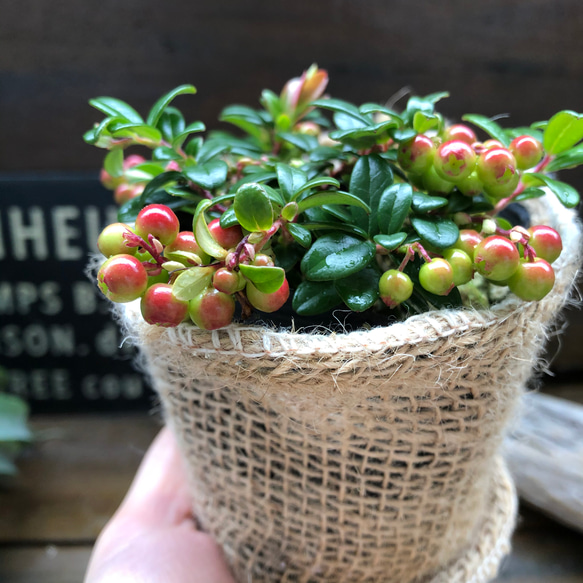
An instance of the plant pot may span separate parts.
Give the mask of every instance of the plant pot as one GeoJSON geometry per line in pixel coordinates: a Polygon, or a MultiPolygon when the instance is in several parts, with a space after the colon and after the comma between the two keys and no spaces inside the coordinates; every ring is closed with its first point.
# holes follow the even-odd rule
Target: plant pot
{"type": "Polygon", "coordinates": [[[495,575],[500,558],[506,553],[515,513],[515,496],[499,457],[499,445],[533,371],[549,326],[569,294],[579,262],[579,231],[574,213],[551,201],[529,204],[534,223],[546,223],[560,231],[565,250],[555,265],[557,278],[554,290],[541,302],[526,303],[510,295],[486,312],[467,309],[428,312],[392,325],[347,333],[303,333],[241,324],[208,333],[188,324],[167,330],[142,323],[137,306],[130,304],[123,308],[122,323],[140,347],[143,362],[162,401],[166,420],[176,434],[189,469],[195,515],[201,526],[219,541],[238,581],[361,582],[486,581],[495,575]]]}

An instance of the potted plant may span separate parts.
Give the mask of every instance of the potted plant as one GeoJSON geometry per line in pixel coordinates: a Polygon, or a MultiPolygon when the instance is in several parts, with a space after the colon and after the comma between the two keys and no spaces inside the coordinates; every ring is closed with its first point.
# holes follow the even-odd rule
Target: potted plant
{"type": "Polygon", "coordinates": [[[290,80],[279,95],[267,90],[261,94],[261,110],[235,104],[224,109],[220,118],[242,130],[238,136],[217,130],[202,139],[203,123],[186,124],[180,111],[169,104],[179,94],[196,92],[193,86],[181,86],[158,100],[145,120],[129,105],[113,98],[96,98],[90,103],[107,116],[84,136],[87,142],[108,149],[101,178],[120,204],[119,223],[107,226],[97,244],[106,259],[97,272],[98,287],[118,305],[122,327],[140,348],[145,369],[161,397],[167,421],[176,434],[189,465],[195,514],[201,525],[215,536],[240,581],[485,581],[494,576],[514,526],[515,494],[499,456],[499,445],[543,345],[545,332],[568,296],[579,264],[580,235],[573,210],[580,198],[573,188],[548,174],[583,162],[581,115],[566,110],[528,128],[503,129],[496,121],[474,114],[463,117],[468,124],[449,124],[435,108],[446,93],[410,98],[400,110],[371,102],[358,106],[324,96],[327,73],[313,66],[300,77],[290,80]],[[130,145],[149,148],[149,159],[125,154],[130,145]]]}

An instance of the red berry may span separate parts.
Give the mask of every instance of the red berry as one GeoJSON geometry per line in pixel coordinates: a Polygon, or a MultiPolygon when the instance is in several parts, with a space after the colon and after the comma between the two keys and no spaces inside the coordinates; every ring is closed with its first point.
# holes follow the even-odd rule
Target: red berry
{"type": "Polygon", "coordinates": [[[280,289],[272,293],[264,293],[259,291],[251,282],[247,282],[246,289],[246,294],[249,301],[253,307],[263,312],[270,313],[275,312],[285,304],[289,296],[289,287],[287,279],[285,279],[280,289]]]}
{"type": "Polygon", "coordinates": [[[116,187],[114,191],[114,200],[116,204],[121,205],[141,195],[145,188],[145,184],[141,183],[137,184],[129,184],[124,182],[116,187]]]}
{"type": "Polygon", "coordinates": [[[513,155],[507,149],[495,147],[484,152],[478,157],[477,166],[477,172],[479,177],[486,187],[502,187],[514,181],[518,171],[516,161],[513,155]]]}
{"type": "Polygon", "coordinates": [[[110,257],[114,255],[123,254],[136,255],[137,251],[137,247],[130,247],[126,245],[125,233],[133,233],[133,230],[127,225],[123,223],[114,223],[105,227],[98,237],[97,246],[100,252],[106,257],[110,257]]]}
{"type": "Polygon", "coordinates": [[[541,225],[537,225],[527,229],[531,236],[527,244],[532,246],[537,256],[551,263],[557,260],[562,251],[562,241],[558,232],[549,226],[541,225]]]}
{"type": "Polygon", "coordinates": [[[454,248],[444,250],[443,254],[444,258],[451,266],[453,270],[453,282],[455,286],[466,284],[473,278],[473,262],[471,257],[465,252],[460,249],[454,248]]]}
{"type": "Polygon", "coordinates": [[[235,301],[233,296],[224,293],[212,288],[210,288],[200,294],[189,302],[188,312],[193,322],[200,328],[206,330],[213,330],[225,327],[231,324],[235,310],[235,301]]]}
{"type": "Polygon", "coordinates": [[[120,185],[123,181],[123,176],[115,177],[115,178],[108,173],[105,169],[101,169],[100,174],[100,181],[103,186],[109,190],[113,190],[120,185]]]}
{"type": "Polygon", "coordinates": [[[434,159],[434,167],[438,175],[444,179],[456,183],[468,177],[474,170],[476,163],[476,155],[470,145],[460,140],[452,140],[442,143],[437,149],[434,159]]]}
{"type": "Polygon", "coordinates": [[[396,269],[392,269],[383,273],[379,281],[379,291],[381,300],[390,308],[394,308],[398,305],[407,300],[412,295],[413,289],[413,283],[408,275],[396,269]]]}
{"type": "Polygon", "coordinates": [[[148,324],[166,327],[174,327],[181,323],[187,315],[189,305],[187,301],[183,301],[174,297],[172,293],[172,286],[164,283],[157,283],[148,288],[141,300],[141,312],[144,319],[148,324]]]}
{"type": "Polygon", "coordinates": [[[431,166],[435,152],[435,146],[432,140],[423,134],[419,134],[413,138],[400,143],[398,150],[398,162],[402,169],[413,174],[419,174],[424,172],[431,166]]]}
{"type": "Polygon", "coordinates": [[[232,271],[225,267],[222,267],[214,273],[212,282],[215,289],[227,294],[233,294],[245,288],[246,282],[245,278],[238,272],[232,271]]]}
{"type": "Polygon", "coordinates": [[[107,298],[115,302],[124,303],[132,301],[140,297],[146,289],[148,277],[145,269],[137,258],[127,254],[115,255],[103,263],[97,275],[98,287],[107,298]]]}
{"type": "Polygon", "coordinates": [[[543,147],[540,141],[529,135],[525,135],[515,138],[510,144],[509,149],[516,159],[517,165],[520,170],[525,170],[536,166],[543,156],[543,147]]]}
{"type": "Polygon", "coordinates": [[[520,298],[526,301],[538,301],[545,297],[552,289],[554,285],[555,277],[553,269],[549,263],[543,259],[537,258],[532,262],[521,260],[517,269],[508,282],[508,286],[512,292],[520,298]]]}
{"type": "Polygon", "coordinates": [[[159,204],[152,204],[143,208],[138,214],[135,225],[136,233],[146,241],[148,241],[148,235],[151,234],[164,245],[170,245],[177,237],[179,230],[179,222],[177,217],[173,211],[167,206],[159,204]]]}
{"type": "Polygon", "coordinates": [[[476,246],[474,253],[474,262],[476,270],[485,277],[494,281],[502,281],[507,279],[512,276],[518,267],[520,260],[519,254],[515,245],[507,238],[497,235],[493,235],[486,238],[476,246]]]}
{"type": "Polygon", "coordinates": [[[181,170],[180,166],[176,160],[172,160],[170,161],[169,161],[165,168],[165,171],[175,171],[180,172],[181,170]]]}
{"type": "Polygon", "coordinates": [[[124,160],[123,165],[124,170],[126,170],[133,167],[143,163],[147,160],[143,157],[144,156],[133,154],[131,155],[130,155],[124,160]]]}
{"type": "Polygon", "coordinates": [[[252,264],[255,266],[274,266],[274,262],[273,259],[269,256],[265,254],[257,254],[254,258],[252,264]]]}
{"type": "Polygon", "coordinates": [[[243,237],[243,233],[240,226],[238,225],[226,228],[221,227],[220,222],[218,218],[211,221],[208,225],[209,230],[217,243],[226,249],[230,249],[237,246],[243,237]]]}
{"type": "Polygon", "coordinates": [[[476,231],[472,229],[463,229],[459,231],[459,236],[457,241],[453,247],[460,249],[470,256],[471,259],[474,255],[474,251],[476,247],[483,239],[482,235],[481,235],[476,231]]]}
{"type": "Polygon", "coordinates": [[[180,231],[174,241],[166,246],[164,252],[164,256],[169,260],[178,261],[186,265],[191,265],[184,256],[177,255],[173,255],[177,252],[195,253],[200,258],[203,264],[209,263],[210,258],[199,246],[192,231],[180,231]]]}
{"type": "Polygon", "coordinates": [[[470,146],[477,141],[476,135],[472,129],[467,126],[463,124],[455,124],[445,129],[444,136],[443,135],[444,141],[457,140],[463,141],[470,146]]]}
{"type": "Polygon", "coordinates": [[[429,262],[422,265],[419,272],[419,282],[423,288],[431,293],[442,296],[447,295],[454,288],[454,273],[450,264],[444,258],[434,258],[429,262]]]}
{"type": "Polygon", "coordinates": [[[481,147],[483,151],[488,150],[495,148],[504,148],[504,146],[500,141],[493,139],[489,139],[482,143],[481,147]]]}

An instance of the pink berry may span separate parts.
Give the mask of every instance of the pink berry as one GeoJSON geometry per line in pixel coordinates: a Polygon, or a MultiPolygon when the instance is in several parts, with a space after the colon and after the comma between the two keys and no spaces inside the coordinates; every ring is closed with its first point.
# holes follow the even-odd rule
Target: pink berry
{"type": "Polygon", "coordinates": [[[132,301],[140,297],[146,289],[148,277],[145,269],[139,260],[133,256],[126,254],[122,254],[113,256],[103,263],[97,275],[98,287],[105,296],[112,301],[120,303],[124,303],[132,301]]]}
{"type": "Polygon", "coordinates": [[[445,129],[444,136],[444,141],[457,140],[463,141],[470,146],[477,141],[477,137],[473,130],[467,126],[463,124],[455,124],[445,129]]]}
{"type": "Polygon", "coordinates": [[[545,297],[553,288],[555,280],[555,275],[553,269],[549,263],[543,259],[537,258],[533,262],[521,260],[519,265],[515,272],[508,281],[508,286],[511,291],[520,298],[526,301],[538,301],[545,297]]]}
{"type": "Polygon", "coordinates": [[[537,256],[551,263],[557,260],[562,251],[562,241],[558,232],[554,229],[548,226],[542,225],[537,225],[527,229],[531,236],[527,244],[532,246],[537,256]]]}
{"type": "Polygon", "coordinates": [[[413,289],[413,283],[408,275],[396,269],[392,269],[383,273],[379,281],[379,291],[381,300],[391,309],[405,301],[412,295],[413,289]]]}
{"type": "Polygon", "coordinates": [[[214,219],[209,223],[208,227],[211,234],[217,243],[227,250],[237,246],[243,237],[243,233],[240,226],[238,225],[226,228],[221,227],[220,223],[220,219],[214,219]]]}
{"type": "Polygon", "coordinates": [[[130,155],[124,160],[123,165],[124,170],[134,167],[145,162],[146,162],[146,160],[143,156],[135,154],[131,154],[133,155],[130,155]]]}
{"type": "Polygon", "coordinates": [[[470,256],[471,259],[474,255],[474,251],[477,245],[483,240],[483,236],[476,231],[472,229],[463,229],[459,231],[459,236],[457,241],[453,247],[460,249],[470,256]]]}
{"type": "Polygon", "coordinates": [[[511,152],[504,148],[493,148],[484,152],[478,157],[477,166],[477,172],[479,177],[486,187],[499,187],[507,185],[513,181],[518,172],[516,161],[511,152]]]}
{"type": "Polygon", "coordinates": [[[233,294],[245,288],[246,282],[245,278],[237,271],[232,271],[225,267],[222,267],[214,273],[212,282],[215,289],[227,294],[233,294]]]}
{"type": "Polygon", "coordinates": [[[145,184],[141,183],[137,184],[129,184],[124,182],[115,188],[114,193],[114,200],[116,204],[121,205],[141,195],[145,188],[145,184]]]}
{"type": "Polygon", "coordinates": [[[435,146],[432,140],[423,134],[419,134],[413,138],[405,141],[400,144],[398,150],[398,162],[402,169],[413,174],[420,174],[424,172],[431,166],[435,152],[435,146]]]}
{"type": "Polygon", "coordinates": [[[166,327],[175,327],[184,320],[188,313],[188,302],[179,300],[172,295],[172,286],[164,283],[159,283],[153,285],[147,289],[141,300],[141,312],[144,319],[148,324],[166,327]]]}
{"type": "Polygon", "coordinates": [[[497,235],[493,235],[486,238],[476,246],[474,253],[474,261],[475,269],[482,275],[488,279],[495,281],[502,281],[507,279],[512,276],[518,267],[520,260],[519,254],[515,245],[507,238],[497,235]]]}
{"type": "Polygon", "coordinates": [[[189,302],[188,312],[193,322],[200,328],[206,330],[215,330],[229,325],[232,321],[235,311],[235,301],[233,296],[224,293],[212,288],[210,288],[200,294],[189,302]]]}
{"type": "Polygon", "coordinates": [[[166,246],[164,251],[164,255],[166,259],[177,261],[190,265],[185,258],[179,255],[173,256],[177,252],[195,253],[201,260],[204,265],[209,262],[210,258],[199,246],[192,231],[180,231],[174,241],[166,246]]]}
{"type": "Polygon", "coordinates": [[[520,170],[525,170],[536,166],[543,156],[543,147],[540,141],[529,135],[525,135],[515,138],[510,144],[509,149],[516,159],[517,165],[520,170]]]}
{"type": "Polygon", "coordinates": [[[147,242],[150,233],[164,245],[170,245],[177,237],[179,230],[179,221],[175,214],[169,207],[159,204],[152,204],[143,208],[138,214],[135,224],[135,232],[147,242]]]}
{"type": "Polygon", "coordinates": [[[105,169],[101,169],[100,174],[100,181],[103,186],[109,190],[113,190],[120,185],[123,181],[123,176],[115,177],[115,178],[108,173],[105,169]]]}
{"type": "Polygon", "coordinates": [[[476,164],[476,154],[470,145],[460,140],[452,140],[443,143],[438,147],[434,159],[434,167],[438,175],[444,179],[456,183],[470,176],[474,169],[476,164]]]}
{"type": "Polygon", "coordinates": [[[289,296],[289,285],[287,279],[285,279],[280,289],[272,293],[268,293],[260,292],[251,282],[247,282],[246,289],[246,294],[249,301],[253,307],[263,312],[270,313],[274,312],[281,308],[286,302],[289,296]]]}

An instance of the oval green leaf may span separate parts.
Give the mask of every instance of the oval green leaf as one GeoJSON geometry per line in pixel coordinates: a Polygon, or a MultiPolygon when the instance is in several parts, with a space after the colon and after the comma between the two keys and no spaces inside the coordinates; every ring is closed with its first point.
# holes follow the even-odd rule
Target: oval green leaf
{"type": "Polygon", "coordinates": [[[379,273],[374,269],[369,267],[354,274],[349,277],[335,281],[336,290],[346,305],[354,312],[362,312],[370,308],[375,303],[379,296],[379,273]]]}
{"type": "Polygon", "coordinates": [[[380,198],[378,206],[378,224],[381,232],[389,235],[399,232],[409,212],[411,206],[413,195],[413,191],[411,185],[407,183],[401,183],[389,187],[384,190],[380,198]]]}
{"type": "Polygon", "coordinates": [[[206,163],[186,169],[185,173],[192,182],[201,187],[208,190],[213,190],[221,186],[226,182],[228,170],[227,164],[222,160],[212,160],[206,163]]]}
{"type": "Polygon", "coordinates": [[[183,94],[196,94],[196,88],[192,85],[181,85],[160,98],[153,106],[148,115],[147,124],[153,126],[157,125],[165,109],[172,101],[176,96],[183,94]]]}
{"type": "Polygon", "coordinates": [[[279,162],[276,166],[277,178],[282,193],[286,201],[290,201],[295,193],[308,181],[306,173],[301,170],[279,162]]]}
{"type": "Polygon", "coordinates": [[[339,305],[342,301],[336,289],[333,281],[327,282],[304,281],[299,285],[294,294],[292,304],[294,311],[303,316],[311,316],[327,312],[339,305]]]}
{"type": "Polygon", "coordinates": [[[337,180],[331,177],[318,177],[306,182],[297,189],[293,194],[291,200],[296,200],[301,194],[310,189],[319,187],[324,186],[332,186],[337,188],[341,185],[337,180]]]}
{"type": "Polygon", "coordinates": [[[380,234],[375,236],[374,241],[389,251],[392,251],[398,248],[406,240],[407,234],[403,232],[398,232],[390,235],[386,235],[380,234]]]}
{"type": "Polygon", "coordinates": [[[198,266],[187,269],[179,274],[173,284],[172,289],[172,294],[177,300],[187,301],[191,300],[207,288],[210,284],[213,275],[215,271],[215,267],[205,267],[198,266]]]}
{"type": "Polygon", "coordinates": [[[285,272],[281,267],[267,266],[257,266],[242,264],[240,264],[239,268],[242,274],[255,285],[258,290],[263,293],[273,293],[280,289],[283,283],[285,276],[285,272]]]}
{"type": "Polygon", "coordinates": [[[349,193],[338,191],[323,191],[325,192],[316,193],[308,196],[299,202],[298,207],[298,212],[301,213],[310,208],[326,205],[347,205],[362,208],[367,214],[371,212],[371,210],[369,206],[359,198],[349,193]]]}
{"type": "Polygon", "coordinates": [[[216,241],[212,236],[209,229],[204,215],[205,211],[213,205],[214,201],[206,199],[198,203],[193,219],[193,230],[197,243],[202,250],[210,256],[217,259],[224,259],[228,252],[220,245],[216,241]]]}
{"type": "Polygon", "coordinates": [[[118,99],[110,97],[99,97],[90,100],[89,104],[96,109],[108,116],[120,117],[130,122],[142,124],[145,122],[144,121],[138,112],[128,104],[118,99]]]}
{"type": "Polygon", "coordinates": [[[537,178],[547,186],[565,207],[569,208],[573,208],[578,205],[580,200],[579,193],[573,187],[568,184],[558,180],[552,179],[544,174],[538,173],[534,173],[530,176],[537,178]]]}
{"type": "Polygon", "coordinates": [[[118,147],[111,150],[106,156],[104,160],[104,168],[113,178],[122,176],[123,172],[123,160],[124,162],[123,150],[119,147],[118,147]]]}
{"type": "Polygon", "coordinates": [[[311,244],[312,240],[312,236],[309,230],[300,225],[293,223],[288,223],[287,228],[289,232],[297,243],[298,243],[305,248],[309,248],[311,244]]]}
{"type": "Polygon", "coordinates": [[[438,249],[444,249],[455,244],[459,236],[459,229],[453,221],[440,217],[431,218],[429,217],[412,217],[411,222],[413,227],[423,241],[438,249]]]}
{"type": "Polygon", "coordinates": [[[199,132],[205,131],[206,128],[203,122],[199,121],[190,124],[186,127],[180,133],[176,134],[172,141],[172,147],[174,148],[181,147],[187,137],[191,134],[199,132]]]}
{"type": "Polygon", "coordinates": [[[448,204],[448,199],[443,197],[429,195],[421,192],[414,192],[412,200],[412,207],[415,212],[422,214],[444,207],[448,204]]]}
{"type": "Polygon", "coordinates": [[[245,229],[251,232],[266,231],[273,225],[273,208],[269,197],[262,185],[255,183],[249,183],[241,186],[237,191],[235,196],[233,208],[239,224],[245,229]]]}
{"type": "Polygon", "coordinates": [[[569,149],[578,143],[583,137],[583,118],[580,114],[570,111],[562,111],[555,114],[549,121],[543,135],[543,146],[548,154],[558,154],[569,149]]]}

